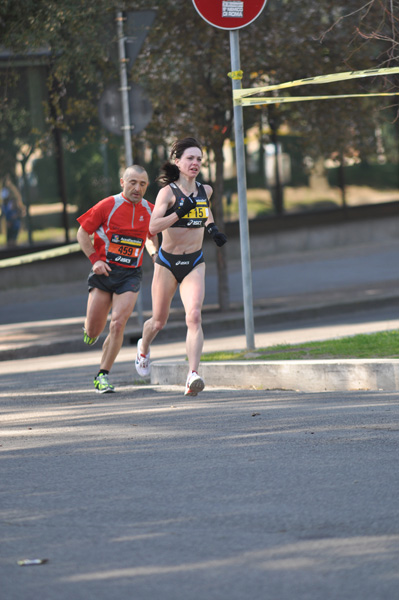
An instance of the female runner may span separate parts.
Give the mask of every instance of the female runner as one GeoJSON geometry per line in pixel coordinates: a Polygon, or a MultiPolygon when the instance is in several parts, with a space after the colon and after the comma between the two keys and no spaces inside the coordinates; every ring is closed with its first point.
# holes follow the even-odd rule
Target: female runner
{"type": "Polygon", "coordinates": [[[152,317],[144,323],[142,337],[137,344],[136,369],[140,376],[148,376],[150,372],[150,345],[157,334],[166,324],[170,310],[170,305],[178,285],[180,285],[180,296],[184,307],[187,328],[186,349],[189,365],[189,371],[186,382],[185,395],[195,396],[204,389],[205,384],[198,371],[203,345],[203,334],[201,322],[201,314],[205,291],[205,265],[202,248],[205,227],[218,246],[222,246],[227,240],[226,236],[220,232],[214,223],[209,201],[212,194],[212,186],[199,184],[196,179],[200,172],[203,155],[201,144],[194,138],[188,137],[173,143],[169,159],[174,159],[174,163],[166,162],[158,179],[164,187],[159,191],[150,222],[150,236],[162,232],[162,243],[155,261],[152,288],[152,317]]]}

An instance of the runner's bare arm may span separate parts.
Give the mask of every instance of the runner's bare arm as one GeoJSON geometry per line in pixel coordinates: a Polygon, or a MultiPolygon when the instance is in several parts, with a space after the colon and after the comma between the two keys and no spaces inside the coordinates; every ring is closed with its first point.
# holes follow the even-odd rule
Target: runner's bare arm
{"type": "Polygon", "coordinates": [[[93,270],[97,275],[102,274],[108,275],[108,273],[111,269],[108,264],[101,260],[97,254],[94,247],[90,237],[89,233],[80,226],[77,235],[77,240],[81,248],[84,253],[89,259],[93,266],[93,270]]]}
{"type": "Polygon", "coordinates": [[[154,262],[156,256],[158,252],[158,248],[159,244],[158,242],[158,238],[155,234],[155,236],[149,236],[146,241],[145,243],[145,247],[149,255],[150,255],[154,262]]]}
{"type": "Polygon", "coordinates": [[[166,210],[174,204],[174,196],[169,186],[166,186],[160,190],[156,199],[155,207],[152,213],[150,224],[150,234],[154,235],[163,231],[171,227],[174,223],[191,210],[196,207],[196,201],[192,198],[186,198],[182,206],[176,211],[165,217],[166,210]]]}
{"type": "MultiPolygon", "coordinates": [[[[207,195],[209,201],[213,193],[213,189],[212,188],[210,185],[204,185],[204,188],[207,195]]],[[[212,214],[211,208],[209,207],[208,209],[209,215],[205,225],[206,226],[210,223],[214,222],[214,218],[212,214]]]]}
{"type": "MultiPolygon", "coordinates": [[[[209,215],[207,220],[205,224],[205,227],[207,231],[212,237],[217,246],[220,247],[224,245],[227,241],[227,236],[219,231],[218,228],[215,224],[213,215],[211,210],[209,207],[209,215]]],[[[213,191],[210,186],[206,185],[205,188],[207,195],[209,201],[213,191]]]]}
{"type": "Polygon", "coordinates": [[[174,198],[173,194],[168,185],[160,190],[157,196],[154,209],[151,216],[150,225],[150,235],[155,235],[166,229],[175,223],[178,219],[177,213],[173,213],[165,217],[165,213],[169,207],[173,204],[174,198]]]}

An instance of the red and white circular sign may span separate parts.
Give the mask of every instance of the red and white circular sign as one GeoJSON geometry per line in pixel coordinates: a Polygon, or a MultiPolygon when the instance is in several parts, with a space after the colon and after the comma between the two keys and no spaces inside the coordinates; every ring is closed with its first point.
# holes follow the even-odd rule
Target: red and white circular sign
{"type": "Polygon", "coordinates": [[[210,24],[221,29],[232,30],[242,28],[248,25],[259,16],[266,4],[267,0],[193,0],[194,6],[202,18],[210,24]]]}

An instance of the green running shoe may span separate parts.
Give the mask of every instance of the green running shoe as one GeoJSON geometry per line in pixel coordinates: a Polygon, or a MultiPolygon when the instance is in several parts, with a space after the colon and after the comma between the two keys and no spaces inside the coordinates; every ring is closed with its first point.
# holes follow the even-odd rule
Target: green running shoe
{"type": "Polygon", "coordinates": [[[115,392],[114,386],[108,382],[108,375],[103,373],[100,373],[99,375],[94,378],[94,385],[97,392],[102,394],[105,393],[115,392]]]}
{"type": "Polygon", "coordinates": [[[83,330],[84,334],[83,339],[84,343],[88,345],[94,345],[98,339],[98,336],[96,337],[91,338],[88,336],[86,331],[84,327],[83,330]]]}

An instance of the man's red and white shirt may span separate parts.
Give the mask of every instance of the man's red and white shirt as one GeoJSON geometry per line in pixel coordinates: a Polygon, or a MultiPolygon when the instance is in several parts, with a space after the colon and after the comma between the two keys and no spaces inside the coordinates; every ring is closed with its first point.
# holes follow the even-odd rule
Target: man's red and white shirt
{"type": "Polygon", "coordinates": [[[145,242],[149,234],[149,224],[154,205],[143,199],[135,204],[128,200],[120,192],[120,194],[103,199],[78,218],[77,220],[84,230],[90,235],[94,234],[93,245],[101,260],[128,268],[141,267],[145,242]]]}

